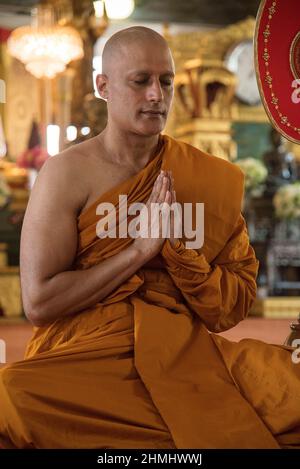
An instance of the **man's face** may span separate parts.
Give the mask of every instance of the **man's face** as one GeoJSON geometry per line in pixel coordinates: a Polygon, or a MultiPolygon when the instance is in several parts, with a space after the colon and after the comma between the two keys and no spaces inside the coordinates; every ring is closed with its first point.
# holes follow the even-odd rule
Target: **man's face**
{"type": "Polygon", "coordinates": [[[122,131],[148,136],[159,134],[164,128],[173,97],[174,64],[170,53],[167,47],[153,41],[149,42],[145,41],[141,44],[131,44],[121,50],[111,68],[106,84],[108,115],[109,120],[122,131]]]}

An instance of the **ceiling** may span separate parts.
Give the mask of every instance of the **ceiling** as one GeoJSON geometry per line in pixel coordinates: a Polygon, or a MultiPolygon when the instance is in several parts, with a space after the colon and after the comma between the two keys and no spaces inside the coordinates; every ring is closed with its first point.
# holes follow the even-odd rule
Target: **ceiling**
{"type": "Polygon", "coordinates": [[[256,16],[260,0],[140,0],[136,2],[137,6],[132,17],[136,20],[152,21],[193,23],[213,25],[225,25],[233,23],[243,19],[249,15],[256,16]]]}
{"type": "Polygon", "coordinates": [[[30,14],[30,10],[37,2],[33,0],[16,0],[6,1],[0,0],[0,13],[5,12],[9,13],[24,14],[30,14]]]}
{"type": "MultiPolygon", "coordinates": [[[[159,0],[135,0],[136,6],[135,10],[130,19],[134,21],[151,22],[188,23],[205,25],[227,25],[241,20],[250,15],[256,16],[260,0],[159,0]]],[[[37,2],[34,0],[16,0],[6,1],[0,0],[0,24],[2,25],[6,17],[23,17],[29,15],[31,9],[37,2]]]]}

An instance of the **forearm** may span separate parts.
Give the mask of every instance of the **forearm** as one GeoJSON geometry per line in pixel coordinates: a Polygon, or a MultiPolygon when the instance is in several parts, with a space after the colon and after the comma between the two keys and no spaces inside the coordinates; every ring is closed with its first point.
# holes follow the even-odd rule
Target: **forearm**
{"type": "Polygon", "coordinates": [[[37,288],[38,292],[33,301],[27,301],[28,305],[25,311],[29,319],[37,326],[42,326],[52,322],[59,318],[74,314],[99,302],[130,277],[148,260],[132,245],[114,256],[88,269],[62,272],[40,283],[37,288]]]}

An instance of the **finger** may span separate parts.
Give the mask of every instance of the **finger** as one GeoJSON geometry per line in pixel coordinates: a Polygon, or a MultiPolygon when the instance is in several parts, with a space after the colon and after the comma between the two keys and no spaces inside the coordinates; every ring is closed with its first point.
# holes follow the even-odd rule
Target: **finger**
{"type": "Polygon", "coordinates": [[[167,176],[169,181],[170,186],[171,184],[171,171],[168,170],[167,172],[167,176]]]}
{"type": "MultiPolygon", "coordinates": [[[[152,209],[152,204],[159,204],[160,202],[160,195],[163,189],[164,184],[165,185],[164,181],[165,175],[165,171],[161,170],[160,174],[158,176],[155,184],[154,185],[151,195],[148,200],[146,204],[148,211],[148,216],[149,224],[155,223],[159,223],[159,219],[155,221],[155,215],[153,220],[152,221],[153,216],[152,209]]],[[[154,211],[154,216],[156,213],[156,211],[154,211]]]]}
{"type": "Polygon", "coordinates": [[[171,197],[171,193],[169,189],[167,189],[166,191],[165,200],[164,198],[163,203],[170,203],[172,195],[171,197]]]}
{"type": "Polygon", "coordinates": [[[173,191],[175,188],[174,182],[174,178],[175,177],[171,176],[172,188],[173,191]]]}
{"type": "Polygon", "coordinates": [[[173,190],[169,191],[171,192],[171,204],[173,204],[175,202],[174,197],[174,191],[173,190]]]}
{"type": "Polygon", "coordinates": [[[158,200],[156,200],[160,203],[164,202],[166,195],[167,190],[169,190],[169,181],[168,177],[164,176],[163,179],[161,188],[160,192],[158,196],[158,200]]]}
{"type": "Polygon", "coordinates": [[[171,191],[169,189],[166,191],[166,195],[165,197],[164,202],[171,203],[172,195],[171,191]]]}
{"type": "Polygon", "coordinates": [[[171,169],[168,173],[168,174],[170,181],[170,185],[173,190],[174,182],[174,180],[171,169]]]}
{"type": "Polygon", "coordinates": [[[155,183],[154,183],[152,191],[146,205],[148,205],[152,202],[154,202],[156,201],[161,190],[163,176],[163,172],[161,172],[156,179],[155,183]]]}
{"type": "Polygon", "coordinates": [[[174,188],[173,185],[173,179],[171,175],[170,176],[170,188],[171,194],[172,196],[172,192],[174,188]]]}
{"type": "MultiPolygon", "coordinates": [[[[168,170],[167,172],[166,170],[166,176],[168,180],[168,184],[167,182],[168,187],[167,189],[170,193],[170,195],[168,197],[168,205],[171,205],[172,201],[172,183],[171,174],[172,172],[168,170]]],[[[164,200],[166,201],[166,195],[164,200]]]]}
{"type": "Polygon", "coordinates": [[[176,198],[176,196],[174,200],[174,180],[171,176],[170,182],[170,186],[171,198],[171,203],[175,202],[176,198]]]}
{"type": "Polygon", "coordinates": [[[170,213],[169,207],[171,199],[171,194],[169,190],[167,190],[166,193],[165,199],[159,211],[159,236],[164,238],[169,235],[168,234],[168,229],[170,213]]]}
{"type": "Polygon", "coordinates": [[[172,194],[174,202],[176,203],[176,191],[175,190],[171,191],[174,192],[172,194]]]}
{"type": "Polygon", "coordinates": [[[166,176],[164,171],[161,171],[160,176],[159,174],[158,182],[154,191],[154,195],[155,201],[158,200],[164,184],[164,180],[166,176]]]}

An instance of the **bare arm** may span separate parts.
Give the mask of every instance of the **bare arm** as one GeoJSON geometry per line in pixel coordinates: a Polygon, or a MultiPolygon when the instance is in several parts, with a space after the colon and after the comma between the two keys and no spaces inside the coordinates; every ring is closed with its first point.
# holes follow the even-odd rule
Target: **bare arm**
{"type": "Polygon", "coordinates": [[[100,301],[137,271],[141,266],[157,253],[161,246],[162,240],[157,240],[148,251],[141,248],[138,243],[134,243],[126,249],[97,265],[83,271],[71,270],[76,253],[77,245],[77,228],[76,221],[79,208],[84,203],[85,192],[79,181],[73,180],[72,169],[63,157],[57,156],[47,161],[38,177],[32,192],[25,216],[22,230],[20,260],[22,295],[25,313],[31,322],[37,326],[43,326],[61,317],[76,313],[100,301]]]}

